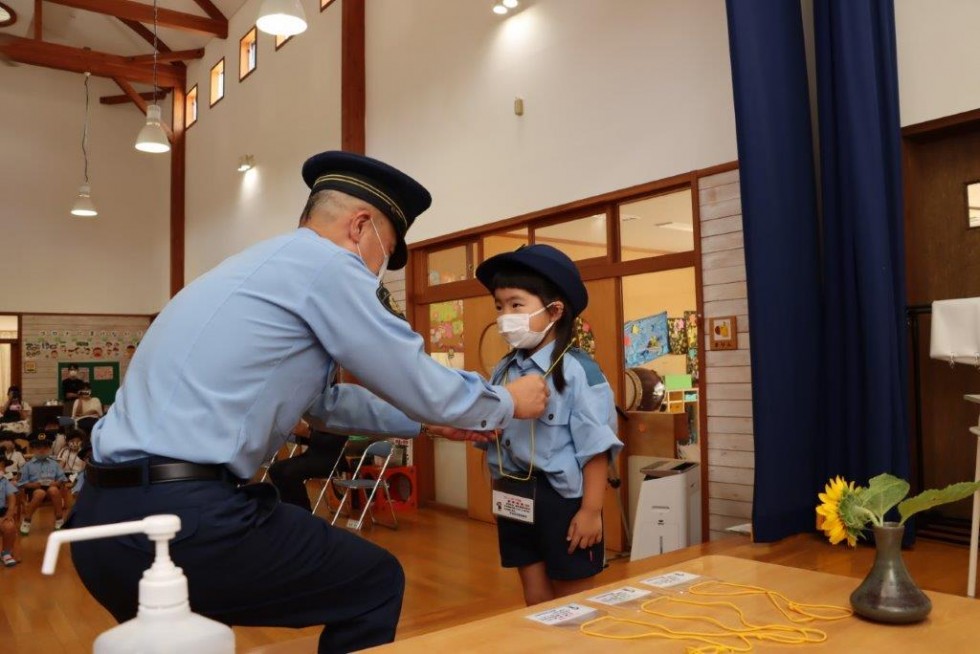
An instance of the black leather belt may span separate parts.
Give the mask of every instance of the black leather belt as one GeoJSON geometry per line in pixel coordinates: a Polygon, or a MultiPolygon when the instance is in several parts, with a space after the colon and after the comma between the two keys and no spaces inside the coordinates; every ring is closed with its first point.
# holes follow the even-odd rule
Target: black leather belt
{"type": "Polygon", "coordinates": [[[153,484],[182,481],[225,481],[238,484],[239,480],[222,465],[216,464],[202,464],[175,460],[163,462],[153,462],[141,465],[102,465],[92,462],[85,467],[85,483],[101,488],[116,488],[141,486],[147,483],[153,484]]]}

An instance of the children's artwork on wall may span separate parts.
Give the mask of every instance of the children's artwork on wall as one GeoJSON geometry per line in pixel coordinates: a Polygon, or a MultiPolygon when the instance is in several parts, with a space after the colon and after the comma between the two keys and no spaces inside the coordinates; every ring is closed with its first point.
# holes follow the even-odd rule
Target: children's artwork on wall
{"type": "Polygon", "coordinates": [[[582,350],[594,358],[596,347],[594,333],[590,324],[580,316],[576,318],[574,325],[574,332],[572,340],[572,346],[582,350]]]}
{"type": "Polygon", "coordinates": [[[697,347],[688,349],[686,360],[686,373],[690,375],[692,379],[692,384],[697,384],[699,379],[698,352],[697,347]]]}
{"type": "Polygon", "coordinates": [[[688,343],[690,348],[696,348],[698,341],[698,317],[696,311],[685,311],[684,314],[685,325],[687,330],[688,343]]]}
{"type": "Polygon", "coordinates": [[[635,320],[626,322],[624,326],[624,339],[626,366],[630,368],[639,366],[669,353],[669,344],[667,311],[635,320]]]}
{"type": "Polygon", "coordinates": [[[464,323],[463,318],[463,302],[459,300],[430,304],[430,346],[431,352],[442,352],[447,353],[451,351],[460,352],[464,351],[463,334],[464,323]]]}
{"type": "Polygon", "coordinates": [[[670,317],[668,321],[669,344],[670,354],[677,355],[686,355],[688,350],[688,335],[685,318],[681,317],[670,317]]]}

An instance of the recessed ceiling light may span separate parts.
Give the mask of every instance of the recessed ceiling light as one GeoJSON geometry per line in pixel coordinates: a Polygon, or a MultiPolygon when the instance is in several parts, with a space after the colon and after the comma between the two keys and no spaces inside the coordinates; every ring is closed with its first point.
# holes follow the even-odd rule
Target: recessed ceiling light
{"type": "Polygon", "coordinates": [[[495,14],[502,15],[506,14],[508,12],[508,8],[500,2],[496,2],[493,7],[492,10],[495,14]]]}
{"type": "Polygon", "coordinates": [[[506,8],[511,9],[515,8],[518,6],[519,2],[518,0],[502,0],[502,3],[506,8]]]}

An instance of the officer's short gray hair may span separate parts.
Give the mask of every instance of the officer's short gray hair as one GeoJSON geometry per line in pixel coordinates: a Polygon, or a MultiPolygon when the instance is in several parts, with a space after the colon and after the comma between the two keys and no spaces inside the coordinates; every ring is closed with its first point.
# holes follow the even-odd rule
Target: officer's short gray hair
{"type": "Polygon", "coordinates": [[[311,194],[301,215],[299,222],[299,226],[306,225],[314,214],[321,214],[329,221],[362,210],[368,211],[372,216],[380,215],[379,211],[368,203],[340,191],[331,189],[321,191],[311,194]]]}

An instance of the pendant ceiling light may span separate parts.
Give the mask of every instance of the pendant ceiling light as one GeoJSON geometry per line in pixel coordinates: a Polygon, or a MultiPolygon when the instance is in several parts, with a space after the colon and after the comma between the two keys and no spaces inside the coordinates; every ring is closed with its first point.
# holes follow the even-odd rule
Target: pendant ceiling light
{"type": "Polygon", "coordinates": [[[82,144],[84,179],[71,210],[71,214],[75,216],[86,217],[93,217],[99,215],[91,199],[91,188],[89,183],[88,170],[88,155],[87,151],[88,129],[89,101],[89,81],[90,73],[86,72],[84,75],[85,97],[85,115],[83,125],[82,144]]]}
{"type": "MultiPolygon", "coordinates": [[[[167,153],[170,149],[170,144],[167,135],[162,126],[161,119],[161,108],[155,103],[147,106],[146,117],[146,122],[139,134],[135,146],[137,150],[150,153],[167,153]]],[[[153,30],[154,38],[152,90],[155,98],[157,91],[156,80],[158,45],[157,34],[157,1],[154,0],[153,7],[153,30]]]]}
{"type": "Polygon", "coordinates": [[[300,0],[263,0],[256,23],[257,28],[266,33],[283,37],[287,37],[302,33],[308,28],[304,12],[300,0]]]}

